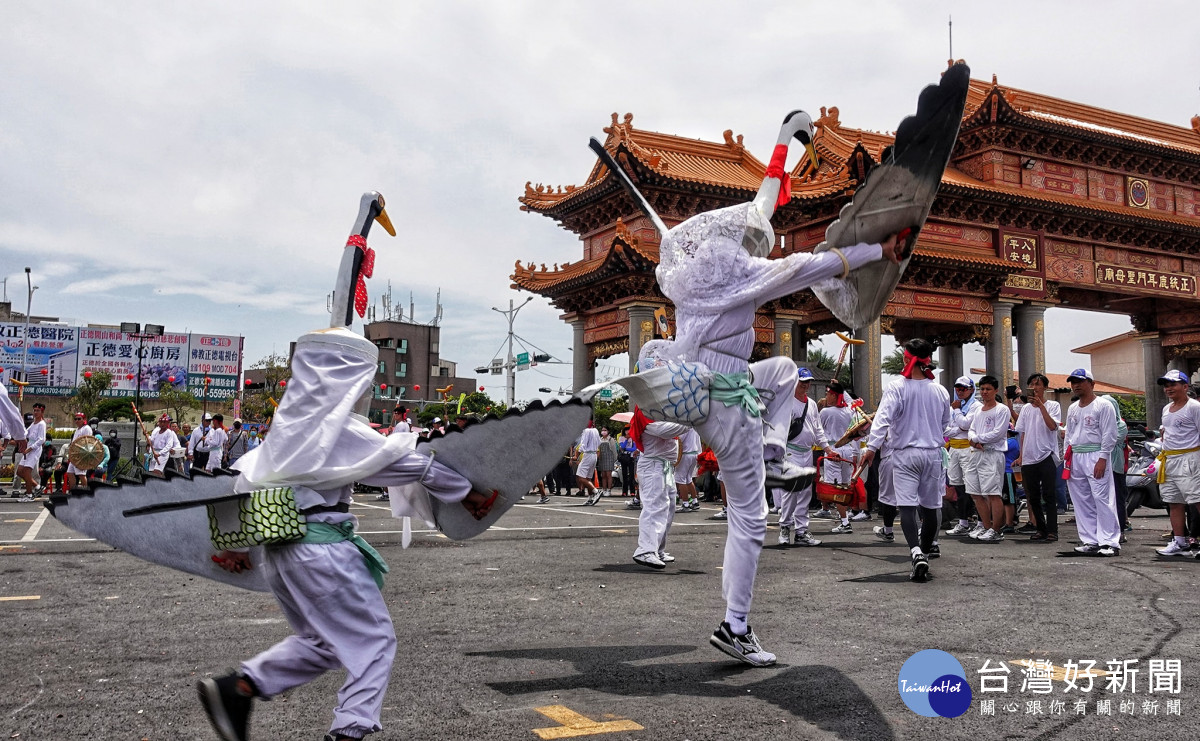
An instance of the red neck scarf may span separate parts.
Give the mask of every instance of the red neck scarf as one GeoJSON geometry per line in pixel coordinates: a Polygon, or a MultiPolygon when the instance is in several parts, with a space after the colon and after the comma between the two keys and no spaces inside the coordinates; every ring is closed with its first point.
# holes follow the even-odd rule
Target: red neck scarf
{"type": "Polygon", "coordinates": [[[776,204],[777,208],[789,202],[791,198],[791,178],[784,170],[788,151],[788,144],[777,144],[765,173],[765,177],[780,180],[780,189],[776,204]]]}
{"type": "Polygon", "coordinates": [[[635,406],[632,419],[629,424],[629,436],[633,441],[636,447],[639,451],[643,451],[642,437],[645,429],[652,422],[641,411],[639,407],[635,406]]]}
{"type": "Polygon", "coordinates": [[[918,358],[906,350],[903,353],[905,364],[902,375],[908,378],[911,378],[912,371],[918,366],[926,379],[930,379],[935,378],[931,368],[931,357],[918,358]]]}

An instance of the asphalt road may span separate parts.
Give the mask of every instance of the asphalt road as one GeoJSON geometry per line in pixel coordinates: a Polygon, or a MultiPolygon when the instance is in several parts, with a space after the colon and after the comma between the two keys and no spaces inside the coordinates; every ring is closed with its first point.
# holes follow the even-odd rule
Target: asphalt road
{"type": "MultiPolygon", "coordinates": [[[[401,639],[384,713],[382,739],[785,739],[1160,739],[1192,736],[1200,726],[1200,620],[1199,561],[1155,556],[1167,519],[1159,513],[1138,513],[1130,542],[1119,559],[1068,556],[1072,527],[1057,546],[1015,541],[987,545],[945,538],[929,584],[910,584],[905,546],[876,541],[865,521],[850,535],[822,535],[823,547],[779,549],[773,524],[761,560],[751,623],[780,664],[766,669],[742,668],[706,644],[723,613],[720,580],[725,525],[710,519],[716,507],[678,516],[668,548],[679,560],[662,573],[632,564],[637,522],[619,500],[586,509],[580,499],[556,498],[548,506],[519,505],[496,528],[468,543],[453,543],[434,533],[418,533],[412,548],[401,550],[399,524],[371,497],[360,497],[361,529],[393,567],[383,590],[401,639]],[[975,698],[959,718],[926,718],[907,710],[896,687],[899,669],[914,652],[934,647],[960,660],[975,698]],[[1021,690],[1023,659],[1053,662],[1139,660],[1136,693],[1109,693],[1101,677],[1092,693],[1066,692],[1057,680],[1050,695],[1021,690]],[[1181,692],[1148,692],[1150,659],[1180,659],[1181,692]],[[1008,692],[980,694],[980,671],[986,660],[1010,669],[1008,692]],[[1096,715],[1097,701],[1111,700],[1112,716],[1096,715]],[[980,714],[985,699],[995,699],[995,717],[980,714]],[[1167,715],[1170,700],[1179,700],[1179,713],[1167,715]]],[[[271,596],[246,592],[150,565],[78,536],[42,513],[40,506],[0,500],[0,687],[0,739],[214,739],[194,693],[197,678],[223,672],[290,633],[271,596]]],[[[254,739],[321,739],[342,677],[332,674],[256,708],[251,733],[254,739]]]]}

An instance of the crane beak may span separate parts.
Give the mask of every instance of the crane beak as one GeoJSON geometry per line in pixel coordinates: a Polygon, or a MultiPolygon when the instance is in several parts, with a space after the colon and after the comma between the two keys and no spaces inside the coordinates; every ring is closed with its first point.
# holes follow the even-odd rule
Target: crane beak
{"type": "Polygon", "coordinates": [[[396,232],[386,212],[386,210],[381,207],[379,212],[375,219],[392,237],[396,236],[396,232]]]}
{"type": "Polygon", "coordinates": [[[804,144],[808,157],[808,166],[806,169],[805,174],[817,172],[820,166],[820,159],[816,151],[813,142],[810,140],[804,144]]]}

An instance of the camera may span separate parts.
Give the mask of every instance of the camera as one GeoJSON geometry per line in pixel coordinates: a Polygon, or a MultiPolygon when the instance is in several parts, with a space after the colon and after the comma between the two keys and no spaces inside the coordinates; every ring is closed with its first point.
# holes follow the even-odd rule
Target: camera
{"type": "Polygon", "coordinates": [[[1015,400],[1018,396],[1017,389],[1017,385],[1011,385],[1006,387],[1005,392],[1007,400],[1015,400]]]}

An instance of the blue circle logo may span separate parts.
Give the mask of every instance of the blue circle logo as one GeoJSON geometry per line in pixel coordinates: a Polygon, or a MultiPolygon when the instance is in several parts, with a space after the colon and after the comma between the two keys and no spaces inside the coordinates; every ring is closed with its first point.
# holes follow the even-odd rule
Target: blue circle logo
{"type": "Polygon", "coordinates": [[[910,710],[925,717],[959,717],[968,710],[972,701],[972,692],[961,663],[950,654],[940,650],[930,649],[917,652],[905,662],[899,673],[898,688],[901,698],[910,710]]]}

